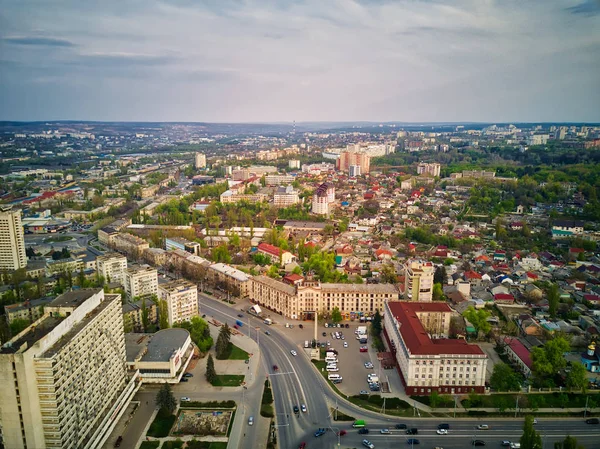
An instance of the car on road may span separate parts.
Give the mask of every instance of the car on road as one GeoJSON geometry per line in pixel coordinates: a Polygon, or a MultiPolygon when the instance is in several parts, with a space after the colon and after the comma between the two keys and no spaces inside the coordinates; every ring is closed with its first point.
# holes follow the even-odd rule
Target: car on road
{"type": "Polygon", "coordinates": [[[407,425],[405,424],[396,424],[395,427],[397,429],[406,429],[407,427],[407,425]]]}
{"type": "Polygon", "coordinates": [[[438,429],[442,429],[449,430],[450,426],[448,425],[450,424],[444,423],[438,425],[438,429]]]}
{"type": "Polygon", "coordinates": [[[439,429],[435,432],[439,435],[448,435],[448,430],[444,429],[439,429]]]}
{"type": "Polygon", "coordinates": [[[122,435],[121,437],[120,435],[115,442],[114,447],[116,448],[120,447],[121,443],[123,439],[122,435]]]}
{"type": "Polygon", "coordinates": [[[389,429],[385,428],[380,430],[380,434],[391,434],[391,431],[389,429]]]}
{"type": "Polygon", "coordinates": [[[250,416],[248,419],[248,425],[252,426],[254,422],[254,420],[253,416],[250,416]]]}
{"type": "Polygon", "coordinates": [[[511,441],[507,440],[503,440],[502,442],[501,440],[501,446],[508,447],[511,445],[511,441]]]}
{"type": "Polygon", "coordinates": [[[510,445],[510,449],[520,449],[521,447],[520,443],[511,442],[510,445]]]}
{"type": "Polygon", "coordinates": [[[366,369],[373,369],[374,367],[374,365],[370,362],[365,362],[364,365],[366,369]]]}
{"type": "Polygon", "coordinates": [[[267,335],[271,335],[270,331],[266,330],[265,333],[267,335]]]}
{"type": "Polygon", "coordinates": [[[485,441],[481,440],[473,440],[472,442],[472,446],[484,446],[486,445],[485,441]]]}
{"type": "Polygon", "coordinates": [[[297,356],[297,352],[295,350],[291,350],[290,352],[292,356],[297,356]]]}
{"type": "Polygon", "coordinates": [[[418,429],[416,428],[409,428],[411,429],[407,429],[406,432],[407,435],[417,435],[418,433],[418,429]]]}
{"type": "Polygon", "coordinates": [[[587,425],[588,424],[599,424],[600,422],[599,418],[590,418],[586,420],[587,425]]]}
{"type": "Polygon", "coordinates": [[[369,429],[367,428],[362,428],[358,430],[358,434],[369,434],[369,429]]]}
{"type": "Polygon", "coordinates": [[[477,426],[477,429],[480,430],[489,430],[489,425],[485,424],[481,424],[477,426]]]}
{"type": "Polygon", "coordinates": [[[302,329],[303,329],[303,325],[301,324],[299,324],[299,328],[302,329]]]}
{"type": "Polygon", "coordinates": [[[325,434],[326,432],[326,430],[322,428],[320,428],[315,432],[314,436],[317,437],[319,437],[325,434]]]}
{"type": "Polygon", "coordinates": [[[301,406],[300,407],[302,412],[305,413],[307,412],[307,408],[305,404],[301,404],[301,406]]]}
{"type": "Polygon", "coordinates": [[[339,437],[346,435],[347,431],[342,429],[343,430],[340,430],[337,434],[337,436],[341,436],[339,437]]]}
{"type": "Polygon", "coordinates": [[[369,392],[365,390],[361,390],[359,394],[362,395],[368,395],[369,393],[369,392]]]}
{"type": "Polygon", "coordinates": [[[344,342],[343,346],[345,347],[343,348],[348,348],[348,343],[346,342],[344,342]]]}
{"type": "Polygon", "coordinates": [[[193,377],[193,374],[191,373],[186,372],[184,375],[184,377],[189,377],[189,378],[193,377]]]}
{"type": "Polygon", "coordinates": [[[298,449],[304,449],[306,448],[306,444],[307,443],[303,442],[299,445],[298,449]]]}
{"type": "Polygon", "coordinates": [[[278,369],[279,369],[277,365],[273,365],[273,369],[274,371],[278,371],[278,369]]]}
{"type": "Polygon", "coordinates": [[[361,352],[368,352],[368,350],[367,346],[361,346],[359,350],[361,352]]]}
{"type": "Polygon", "coordinates": [[[408,438],[410,439],[407,439],[407,444],[414,445],[418,445],[420,444],[420,440],[412,438],[408,438]]]}
{"type": "Polygon", "coordinates": [[[189,402],[192,400],[188,397],[181,397],[180,402],[189,402]]]}
{"type": "Polygon", "coordinates": [[[374,449],[375,447],[375,445],[368,440],[366,440],[366,439],[362,441],[362,445],[370,449],[374,449]]]}
{"type": "Polygon", "coordinates": [[[237,316],[241,318],[245,317],[244,316],[243,314],[238,314],[237,316]]]}
{"type": "Polygon", "coordinates": [[[299,407],[296,405],[294,405],[293,408],[294,413],[298,414],[299,412],[299,407]]]}
{"type": "Polygon", "coordinates": [[[538,424],[538,420],[535,418],[534,417],[533,424],[538,424]]]}

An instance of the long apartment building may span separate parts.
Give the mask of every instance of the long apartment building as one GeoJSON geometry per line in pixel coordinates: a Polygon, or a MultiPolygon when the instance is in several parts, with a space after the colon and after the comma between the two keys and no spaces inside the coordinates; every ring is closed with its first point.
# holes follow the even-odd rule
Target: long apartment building
{"type": "Polygon", "coordinates": [[[433,296],[434,274],[435,268],[432,263],[413,259],[408,261],[404,266],[405,272],[405,284],[404,288],[405,298],[410,301],[431,302],[433,296]]]}
{"type": "Polygon", "coordinates": [[[305,281],[296,286],[292,286],[283,282],[264,276],[255,276],[253,279],[251,300],[258,304],[292,319],[311,319],[315,313],[329,313],[336,307],[340,310],[344,319],[354,319],[362,316],[374,314],[377,310],[382,311],[387,301],[398,300],[398,292],[392,284],[349,284],[323,283],[311,281],[305,281]]]}
{"type": "Polygon", "coordinates": [[[425,303],[421,302],[405,302],[395,301],[386,303],[384,310],[384,334],[397,364],[407,395],[428,395],[435,391],[441,394],[464,394],[472,392],[484,393],[487,361],[487,357],[478,345],[470,345],[465,340],[447,339],[452,311],[446,303],[436,302],[425,303]]]}
{"type": "Polygon", "coordinates": [[[130,300],[137,297],[148,297],[158,294],[158,273],[156,269],[146,265],[144,266],[136,266],[128,268],[125,272],[124,281],[124,285],[127,296],[130,300]]]}
{"type": "Polygon", "coordinates": [[[112,247],[118,251],[126,254],[134,258],[138,258],[142,256],[144,250],[149,248],[149,243],[145,240],[139,237],[130,234],[124,233],[120,233],[112,238],[112,247]]]}
{"type": "Polygon", "coordinates": [[[9,206],[0,206],[0,270],[12,271],[24,268],[27,264],[27,260],[24,241],[24,232],[21,220],[21,210],[14,210],[9,206]]]}
{"type": "Polygon", "coordinates": [[[207,273],[207,278],[215,285],[224,284],[229,289],[239,290],[239,297],[246,298],[250,296],[252,289],[252,278],[247,274],[237,269],[222,263],[215,263],[208,266],[207,273]]]}
{"type": "Polygon", "coordinates": [[[158,296],[160,300],[166,300],[168,312],[168,321],[170,326],[177,322],[184,321],[188,321],[193,317],[198,315],[198,297],[197,286],[193,283],[184,279],[180,279],[160,285],[158,289],[158,296]]]}
{"type": "Polygon", "coordinates": [[[125,344],[120,295],[106,295],[102,289],[84,289],[62,294],[46,307],[44,315],[32,325],[0,347],[0,420],[4,447],[14,449],[72,449],[101,447],[127,406],[138,385],[135,377],[130,380],[127,375],[125,344]]]}
{"type": "Polygon", "coordinates": [[[107,253],[96,258],[97,272],[108,282],[113,283],[118,283],[124,286],[125,278],[125,273],[127,269],[127,258],[119,253],[107,253]]]}

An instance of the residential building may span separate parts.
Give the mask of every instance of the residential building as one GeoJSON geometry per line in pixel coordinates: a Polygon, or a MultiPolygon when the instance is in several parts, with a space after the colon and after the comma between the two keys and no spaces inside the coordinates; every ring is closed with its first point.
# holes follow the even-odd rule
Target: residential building
{"type": "Polygon", "coordinates": [[[290,185],[285,187],[279,186],[274,194],[274,198],[273,202],[274,206],[279,207],[287,207],[296,204],[300,202],[299,193],[290,185]]]}
{"type": "Polygon", "coordinates": [[[313,195],[312,210],[313,213],[321,215],[325,215],[329,214],[329,204],[335,202],[335,186],[330,183],[323,183],[316,189],[313,195]]]}
{"type": "Polygon", "coordinates": [[[289,160],[288,165],[289,168],[292,169],[300,169],[301,165],[301,161],[299,160],[289,160]]]}
{"type": "Polygon", "coordinates": [[[321,162],[323,163],[310,164],[302,166],[302,172],[314,175],[319,175],[323,173],[326,173],[335,169],[335,165],[331,163],[321,162]]]}
{"type": "Polygon", "coordinates": [[[439,177],[440,176],[441,166],[439,163],[419,163],[417,167],[417,173],[420,175],[427,175],[435,177],[439,177]]]}
{"type": "Polygon", "coordinates": [[[164,284],[160,284],[158,288],[158,296],[160,300],[166,301],[167,305],[169,327],[175,323],[183,321],[188,321],[193,317],[198,315],[198,292],[195,284],[184,279],[179,279],[164,284]]]}
{"type": "Polygon", "coordinates": [[[404,267],[405,271],[405,298],[411,301],[428,302],[432,301],[433,283],[435,268],[431,262],[426,262],[412,259],[407,262],[404,267]]]}
{"type": "Polygon", "coordinates": [[[147,324],[152,325],[158,325],[158,312],[156,303],[149,299],[144,299],[131,303],[127,303],[122,306],[122,310],[124,322],[130,324],[134,332],[145,332],[143,322],[144,308],[146,309],[147,317],[147,324]]]}
{"type": "Polygon", "coordinates": [[[360,166],[361,173],[368,174],[370,170],[370,156],[364,152],[346,151],[342,151],[337,162],[337,168],[341,171],[348,172],[351,165],[355,165],[360,166]]]}
{"type": "Polygon", "coordinates": [[[107,246],[112,247],[113,245],[114,239],[120,232],[114,228],[110,226],[102,228],[98,230],[98,241],[103,244],[107,246]]]}
{"type": "Polygon", "coordinates": [[[139,194],[141,199],[151,198],[157,194],[161,186],[157,185],[150,185],[148,186],[144,186],[139,189],[139,194]]]}
{"type": "Polygon", "coordinates": [[[361,174],[361,169],[360,165],[350,165],[349,168],[349,177],[353,178],[354,177],[359,177],[361,174]]]}
{"type": "MultiPolygon", "coordinates": [[[[397,364],[407,395],[428,395],[435,391],[441,394],[464,394],[472,392],[484,393],[487,359],[485,353],[476,345],[467,344],[465,340],[431,337],[441,330],[447,331],[452,313],[447,303],[437,302],[426,303],[390,301],[385,304],[384,323],[384,335],[397,364]]],[[[437,337],[443,337],[442,333],[437,337]]]]}
{"type": "Polygon", "coordinates": [[[6,306],[4,307],[6,319],[9,324],[18,319],[26,320],[31,323],[39,319],[44,313],[44,307],[53,301],[55,297],[48,297],[46,298],[36,299],[6,306]]]}
{"type": "Polygon", "coordinates": [[[259,253],[263,254],[269,257],[272,263],[278,263],[284,266],[289,263],[293,262],[297,259],[293,254],[288,251],[280,249],[280,248],[270,244],[266,243],[260,243],[257,248],[259,253]]]}
{"type": "Polygon", "coordinates": [[[141,257],[144,250],[149,248],[149,243],[145,240],[139,237],[135,236],[131,234],[124,233],[120,233],[113,238],[113,243],[112,245],[114,249],[131,257],[137,259],[141,257]]]}
{"type": "Polygon", "coordinates": [[[147,266],[137,266],[129,267],[125,272],[124,285],[127,296],[130,300],[137,297],[148,297],[158,294],[158,273],[156,269],[146,265],[147,266]]]}
{"type": "Polygon", "coordinates": [[[205,154],[201,153],[196,153],[195,156],[195,168],[197,169],[201,169],[206,167],[206,158],[205,154]]]}
{"type": "Polygon", "coordinates": [[[295,177],[290,175],[284,174],[273,174],[269,175],[266,175],[265,178],[266,185],[272,186],[275,185],[280,185],[291,184],[295,179],[295,177]]]}
{"type": "Polygon", "coordinates": [[[195,255],[199,255],[201,247],[199,243],[191,241],[181,237],[169,237],[165,239],[165,249],[168,251],[177,249],[188,252],[195,255]]]}
{"type": "Polygon", "coordinates": [[[0,351],[0,381],[3,387],[0,391],[0,419],[4,446],[13,449],[37,448],[72,449],[83,448],[97,449],[102,447],[140,385],[136,375],[128,380],[120,295],[106,295],[102,289],[83,289],[63,294],[46,306],[43,316],[24,331],[3,345],[0,351]]]}
{"type": "Polygon", "coordinates": [[[98,256],[96,259],[96,270],[98,274],[104,278],[107,283],[118,283],[124,286],[125,278],[125,272],[127,269],[127,258],[121,254],[113,252],[98,256]]]}
{"type": "Polygon", "coordinates": [[[508,337],[504,339],[506,353],[509,359],[510,360],[519,367],[520,371],[527,377],[531,376],[532,370],[531,372],[532,364],[531,355],[529,350],[519,339],[508,337]]]}
{"type": "Polygon", "coordinates": [[[267,195],[261,193],[251,194],[235,193],[231,190],[228,190],[220,195],[220,202],[225,203],[234,203],[244,201],[251,203],[263,202],[267,200],[267,195]]]}
{"type": "Polygon", "coordinates": [[[79,271],[84,268],[84,264],[82,260],[78,258],[69,257],[69,258],[54,260],[49,260],[46,264],[46,273],[49,275],[68,272],[75,273],[79,271]]]}
{"type": "Polygon", "coordinates": [[[245,298],[250,296],[252,289],[252,278],[244,272],[225,264],[221,263],[215,263],[208,266],[207,278],[215,285],[223,284],[229,291],[240,292],[236,295],[244,299],[245,298]]]}
{"type": "Polygon", "coordinates": [[[14,271],[26,267],[27,263],[24,240],[24,232],[21,220],[21,211],[16,209],[13,210],[11,206],[0,206],[0,270],[5,271],[14,271]]]}
{"type": "Polygon", "coordinates": [[[584,228],[584,221],[559,220],[555,220],[552,226],[552,238],[566,238],[583,234],[584,228]]]}

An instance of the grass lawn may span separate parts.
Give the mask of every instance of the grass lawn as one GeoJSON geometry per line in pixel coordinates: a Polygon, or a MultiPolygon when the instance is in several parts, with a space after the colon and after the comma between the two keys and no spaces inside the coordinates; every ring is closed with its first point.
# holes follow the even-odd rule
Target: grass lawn
{"type": "Polygon", "coordinates": [[[143,441],[141,445],[140,444],[140,449],[156,449],[159,447],[160,443],[160,441],[143,441]]]}
{"type": "Polygon", "coordinates": [[[52,237],[49,237],[44,240],[46,242],[63,242],[72,240],[73,238],[69,236],[56,236],[52,237]]]}
{"type": "Polygon", "coordinates": [[[165,441],[161,447],[161,449],[182,449],[183,447],[184,442],[182,440],[178,439],[177,440],[171,441],[165,441]]]}
{"type": "Polygon", "coordinates": [[[227,442],[212,442],[192,440],[188,442],[187,447],[190,449],[227,449],[227,442]]]}
{"type": "MultiPolygon", "coordinates": [[[[561,392],[563,393],[556,392],[547,394],[540,393],[520,394],[504,394],[478,395],[479,403],[473,407],[493,408],[497,408],[501,411],[515,407],[517,396],[519,397],[519,408],[530,408],[534,409],[543,408],[556,408],[585,407],[586,397],[589,396],[588,407],[593,407],[600,402],[600,395],[596,394],[584,394],[561,392]]],[[[461,402],[465,405],[466,399],[461,402]]]]}
{"type": "Polygon", "coordinates": [[[149,428],[147,435],[151,437],[161,438],[162,437],[167,437],[171,428],[176,420],[176,416],[160,411],[159,412],[149,428]]]}
{"type": "Polygon", "coordinates": [[[236,346],[231,343],[229,343],[230,353],[228,359],[231,360],[244,360],[248,359],[249,355],[247,352],[236,346]]]}
{"type": "Polygon", "coordinates": [[[222,387],[231,387],[240,386],[246,376],[242,375],[217,375],[215,379],[212,383],[213,386],[222,387]]]}

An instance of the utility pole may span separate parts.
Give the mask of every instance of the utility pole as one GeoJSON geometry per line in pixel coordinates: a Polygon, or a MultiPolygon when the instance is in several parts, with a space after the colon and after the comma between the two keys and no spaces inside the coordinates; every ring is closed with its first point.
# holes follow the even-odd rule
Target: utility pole
{"type": "Polygon", "coordinates": [[[454,399],[454,414],[453,416],[455,419],[456,415],[457,400],[457,396],[455,394],[454,399]]]}
{"type": "Polygon", "coordinates": [[[314,337],[315,343],[318,339],[318,325],[317,312],[315,309],[314,316],[314,337]]]}
{"type": "Polygon", "coordinates": [[[584,419],[586,418],[587,414],[587,410],[588,404],[589,396],[590,395],[586,396],[586,400],[584,412],[584,419]]]}
{"type": "Polygon", "coordinates": [[[516,401],[515,414],[515,418],[517,417],[518,407],[519,396],[517,396],[516,401]]]}

